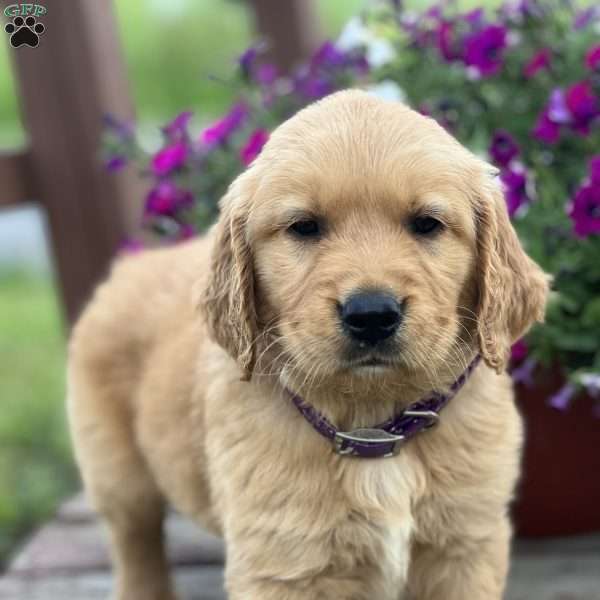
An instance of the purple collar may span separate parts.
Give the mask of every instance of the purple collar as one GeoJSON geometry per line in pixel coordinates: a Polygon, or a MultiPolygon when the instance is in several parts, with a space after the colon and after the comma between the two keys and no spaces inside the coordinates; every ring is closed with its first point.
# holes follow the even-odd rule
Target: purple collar
{"type": "Polygon", "coordinates": [[[287,390],[299,411],[317,432],[333,442],[335,450],[339,455],[367,458],[389,457],[397,454],[403,443],[417,434],[436,425],[439,420],[439,413],[460,390],[481,360],[481,356],[477,355],[465,370],[452,385],[446,394],[435,392],[412,404],[400,414],[372,428],[358,428],[350,432],[341,432],[313,407],[291,391],[287,390]]]}

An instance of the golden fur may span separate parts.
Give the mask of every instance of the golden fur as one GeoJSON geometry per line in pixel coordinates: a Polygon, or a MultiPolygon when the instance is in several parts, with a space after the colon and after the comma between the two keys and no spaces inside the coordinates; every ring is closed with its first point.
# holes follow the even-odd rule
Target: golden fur
{"type": "Polygon", "coordinates": [[[518,475],[522,432],[505,366],[511,343],[543,316],[548,279],[524,253],[509,221],[493,169],[467,151],[433,121],[398,104],[385,102],[355,90],[334,95],[305,109],[277,129],[257,160],[234,182],[221,204],[221,219],[205,238],[120,260],[75,327],[70,348],[69,411],[76,451],[86,488],[109,526],[118,578],[118,600],[165,600],[173,597],[164,558],[161,525],[165,501],[225,538],[227,548],[226,585],[231,600],[501,600],[507,570],[510,534],[508,507],[518,475]],[[479,350],[485,361],[442,414],[440,426],[409,441],[395,458],[366,460],[336,456],[328,443],[299,414],[282,389],[285,383],[341,428],[379,423],[432,389],[445,389],[479,350]],[[405,300],[407,314],[398,335],[401,348],[390,367],[358,367],[345,361],[335,306],[353,290],[380,287],[405,300]],[[286,230],[295,218],[316,215],[327,225],[320,241],[299,240],[286,230]],[[441,234],[425,239],[412,233],[410,218],[425,211],[446,224],[441,234]]]}

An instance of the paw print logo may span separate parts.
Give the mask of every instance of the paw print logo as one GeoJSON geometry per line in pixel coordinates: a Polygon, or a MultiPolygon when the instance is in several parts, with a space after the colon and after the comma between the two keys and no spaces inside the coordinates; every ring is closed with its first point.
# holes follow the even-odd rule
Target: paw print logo
{"type": "Polygon", "coordinates": [[[36,21],[35,17],[29,16],[25,19],[20,16],[16,16],[11,23],[5,24],[5,30],[10,36],[10,44],[16,48],[25,45],[32,47],[36,47],[39,43],[39,36],[44,33],[45,29],[44,25],[36,21]]]}

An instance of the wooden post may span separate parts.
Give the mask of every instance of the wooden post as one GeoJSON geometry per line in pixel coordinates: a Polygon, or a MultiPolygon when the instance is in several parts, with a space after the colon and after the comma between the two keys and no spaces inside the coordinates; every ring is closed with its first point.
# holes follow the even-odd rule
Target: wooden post
{"type": "MultiPolygon", "coordinates": [[[[37,18],[46,26],[37,47],[22,46],[12,50],[24,120],[30,144],[26,162],[30,170],[25,176],[34,180],[39,196],[30,199],[40,201],[47,211],[53,250],[68,320],[72,322],[89,296],[93,287],[106,272],[109,263],[120,243],[134,227],[137,211],[134,200],[138,189],[134,175],[123,174],[116,177],[105,172],[98,158],[103,115],[107,113],[130,118],[132,113],[112,5],[108,0],[52,0],[41,3],[47,8],[47,14],[37,18]]],[[[0,0],[0,8],[14,3],[9,0],[0,0]]]]}
{"type": "Polygon", "coordinates": [[[12,206],[20,204],[29,198],[33,198],[37,193],[37,186],[32,171],[29,152],[22,149],[17,151],[8,152],[5,150],[0,150],[0,182],[1,187],[0,200],[0,207],[5,206],[12,206]]]}
{"type": "Polygon", "coordinates": [[[309,56],[316,48],[320,40],[320,32],[315,8],[311,0],[249,0],[254,11],[257,29],[270,45],[270,58],[283,69],[287,70],[294,66],[300,60],[309,56]]]}

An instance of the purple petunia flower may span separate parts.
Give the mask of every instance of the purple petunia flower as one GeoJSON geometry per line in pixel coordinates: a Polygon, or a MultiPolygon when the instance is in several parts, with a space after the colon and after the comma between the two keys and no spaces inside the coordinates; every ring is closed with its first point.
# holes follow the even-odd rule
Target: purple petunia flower
{"type": "Polygon", "coordinates": [[[244,122],[248,114],[248,109],[244,104],[238,103],[231,109],[227,115],[204,130],[201,135],[201,140],[208,145],[213,145],[225,142],[230,135],[244,122]]]}
{"type": "Polygon", "coordinates": [[[123,121],[118,119],[113,115],[108,113],[103,116],[103,124],[106,129],[122,141],[133,140],[135,133],[134,125],[130,122],[123,121]]]}
{"type": "Polygon", "coordinates": [[[108,159],[105,163],[105,169],[112,173],[117,172],[123,169],[127,164],[128,160],[125,156],[121,155],[116,155],[108,158],[108,159]]]}
{"type": "Polygon", "coordinates": [[[600,184],[591,182],[579,188],[574,197],[569,208],[569,216],[573,222],[575,235],[580,238],[585,238],[591,235],[595,235],[600,234],[600,184]]]}
{"type": "Polygon", "coordinates": [[[178,211],[191,205],[193,201],[193,195],[187,190],[181,189],[171,181],[167,180],[162,180],[155,187],[151,189],[146,198],[145,209],[146,216],[174,216],[178,211]]]}
{"type": "Polygon", "coordinates": [[[597,44],[589,49],[585,57],[585,63],[586,67],[593,71],[593,70],[600,69],[600,44],[597,44]]]}
{"type": "Polygon", "coordinates": [[[425,12],[425,17],[433,19],[440,19],[442,16],[443,12],[442,8],[438,5],[435,5],[431,7],[425,12]]]}
{"type": "Polygon", "coordinates": [[[600,17],[600,7],[596,6],[592,6],[577,13],[573,22],[573,27],[576,31],[584,28],[600,17]]]}
{"type": "Polygon", "coordinates": [[[502,25],[489,25],[468,37],[465,41],[465,48],[464,59],[467,66],[474,67],[481,76],[491,76],[498,72],[502,66],[503,52],[507,44],[507,31],[502,25]]]}
{"type": "Polygon", "coordinates": [[[245,77],[250,77],[254,64],[258,56],[258,49],[255,47],[248,47],[238,58],[238,63],[245,77]]]}
{"type": "Polygon", "coordinates": [[[511,376],[514,382],[530,387],[534,386],[534,381],[533,376],[538,363],[536,359],[529,357],[524,360],[522,364],[515,368],[511,372],[511,376]]]}
{"type": "Polygon", "coordinates": [[[119,247],[118,252],[124,254],[135,254],[141,252],[144,248],[143,242],[134,238],[130,238],[132,239],[127,239],[122,242],[119,247]]]}
{"type": "Polygon", "coordinates": [[[548,400],[548,404],[553,407],[559,410],[565,410],[569,407],[570,402],[576,391],[576,387],[572,383],[567,383],[555,394],[548,400]]]}
{"type": "Polygon", "coordinates": [[[511,217],[518,211],[520,207],[527,203],[529,199],[527,195],[526,185],[527,183],[525,170],[519,165],[515,165],[505,169],[501,172],[500,177],[504,187],[505,194],[508,212],[511,217]]]}
{"type": "Polygon", "coordinates": [[[197,231],[193,224],[187,223],[181,224],[177,235],[177,240],[182,241],[193,238],[197,235],[197,231]]]}
{"type": "Polygon", "coordinates": [[[523,71],[524,77],[530,78],[534,76],[543,69],[549,67],[552,54],[550,48],[543,48],[536,53],[524,67],[523,71]]]}
{"type": "Polygon", "coordinates": [[[298,78],[295,82],[295,89],[309,99],[315,100],[326,96],[334,91],[334,85],[324,77],[307,75],[307,76],[298,78]]]}
{"type": "Polygon", "coordinates": [[[187,133],[187,128],[193,115],[193,111],[184,111],[175,117],[172,121],[162,128],[162,130],[170,139],[178,139],[185,136],[187,133]]]}
{"type": "Polygon", "coordinates": [[[244,165],[248,166],[258,155],[269,138],[269,133],[263,129],[259,129],[254,131],[240,151],[240,156],[244,165]]]}
{"type": "Polygon", "coordinates": [[[490,146],[489,152],[496,164],[500,166],[505,167],[519,154],[520,150],[518,145],[513,137],[506,130],[498,130],[495,133],[490,146]]]}
{"type": "Polygon", "coordinates": [[[560,88],[556,88],[551,93],[548,105],[548,116],[554,123],[563,124],[570,123],[572,119],[572,116],[567,105],[564,91],[560,88]]]}
{"type": "Polygon", "coordinates": [[[589,81],[582,81],[573,85],[566,90],[565,97],[566,104],[573,118],[572,128],[583,134],[589,133],[589,126],[600,114],[600,104],[597,97],[594,94],[589,81]]]}
{"type": "Polygon", "coordinates": [[[181,167],[186,161],[188,153],[188,149],[185,143],[180,141],[165,147],[155,154],[152,160],[152,168],[155,175],[161,177],[166,175],[176,169],[181,167]]]}
{"type": "Polygon", "coordinates": [[[311,60],[311,68],[316,69],[323,67],[336,67],[344,65],[346,62],[346,54],[340,50],[330,41],[325,41],[317,50],[314,54],[311,60]]]}
{"type": "Polygon", "coordinates": [[[256,80],[261,84],[267,86],[272,85],[276,80],[278,76],[278,70],[276,66],[272,64],[268,63],[263,64],[259,65],[256,71],[256,80]]]}
{"type": "Polygon", "coordinates": [[[464,14],[462,18],[468,23],[473,26],[479,26],[483,21],[485,13],[483,8],[476,8],[464,14]]]}
{"type": "Polygon", "coordinates": [[[532,133],[538,139],[544,142],[552,144],[559,140],[560,134],[560,128],[561,124],[567,124],[572,122],[572,115],[567,105],[565,93],[559,87],[552,91],[548,104],[538,118],[536,125],[532,133]]]}

